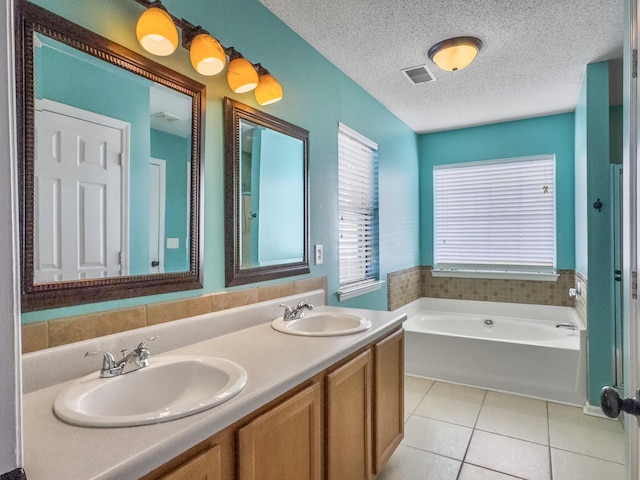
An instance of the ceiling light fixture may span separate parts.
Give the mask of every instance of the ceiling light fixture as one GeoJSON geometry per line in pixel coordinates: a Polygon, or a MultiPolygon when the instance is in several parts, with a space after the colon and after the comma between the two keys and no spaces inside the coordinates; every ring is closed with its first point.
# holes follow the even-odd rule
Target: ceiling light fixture
{"type": "Polygon", "coordinates": [[[428,56],[437,66],[446,71],[456,71],[464,68],[471,64],[482,47],[482,42],[478,38],[472,37],[457,37],[442,41],[432,46],[428,52],[428,56]]]}
{"type": "Polygon", "coordinates": [[[174,16],[162,5],[161,0],[133,0],[147,8],[139,18],[136,28],[136,35],[139,43],[145,50],[154,55],[163,56],[171,55],[177,49],[180,39],[179,28],[182,36],[182,47],[189,51],[192,66],[199,73],[206,76],[212,76],[221,72],[227,64],[228,56],[227,79],[230,88],[236,93],[244,93],[256,89],[256,99],[260,105],[268,105],[282,99],[282,88],[275,78],[260,64],[253,64],[232,47],[225,47],[216,39],[201,27],[192,24],[186,20],[174,16]]]}

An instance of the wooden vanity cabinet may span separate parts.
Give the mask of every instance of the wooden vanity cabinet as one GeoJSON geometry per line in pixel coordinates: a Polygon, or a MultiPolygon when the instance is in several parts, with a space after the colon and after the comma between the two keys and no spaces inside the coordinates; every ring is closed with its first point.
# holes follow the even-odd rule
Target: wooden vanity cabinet
{"type": "Polygon", "coordinates": [[[262,408],[145,476],[143,480],[297,480],[318,480],[373,479],[384,466],[403,438],[404,413],[403,409],[404,347],[404,331],[400,328],[318,374],[302,385],[262,408]]]}
{"type": "Polygon", "coordinates": [[[355,479],[368,480],[371,476],[371,433],[372,407],[371,403],[372,381],[372,350],[367,350],[345,364],[328,373],[326,377],[326,463],[328,480],[355,479]]]}
{"type": "Polygon", "coordinates": [[[225,430],[212,437],[185,452],[148,474],[142,477],[141,480],[235,480],[235,459],[234,438],[233,431],[225,430]]]}
{"type": "Polygon", "coordinates": [[[322,403],[321,386],[317,382],[262,414],[238,430],[238,480],[322,480],[322,403]]]}
{"type": "Polygon", "coordinates": [[[375,372],[374,383],[373,418],[374,431],[373,436],[373,455],[374,473],[378,474],[385,465],[403,438],[404,434],[404,330],[400,329],[373,345],[374,367],[375,372]]]}

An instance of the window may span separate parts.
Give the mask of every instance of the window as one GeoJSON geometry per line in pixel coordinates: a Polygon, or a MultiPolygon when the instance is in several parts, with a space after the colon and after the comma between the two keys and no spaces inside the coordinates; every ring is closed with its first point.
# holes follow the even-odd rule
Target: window
{"type": "Polygon", "coordinates": [[[378,264],[378,165],[377,144],[371,141],[340,123],[338,133],[338,162],[339,166],[338,185],[339,229],[339,288],[338,295],[340,300],[345,300],[380,288],[378,264]]]}
{"type": "Polygon", "coordinates": [[[434,167],[434,272],[475,272],[475,276],[494,276],[482,274],[492,273],[499,277],[511,274],[525,273],[543,277],[548,274],[555,278],[556,255],[555,188],[555,155],[543,155],[539,156],[438,166],[434,167]]]}

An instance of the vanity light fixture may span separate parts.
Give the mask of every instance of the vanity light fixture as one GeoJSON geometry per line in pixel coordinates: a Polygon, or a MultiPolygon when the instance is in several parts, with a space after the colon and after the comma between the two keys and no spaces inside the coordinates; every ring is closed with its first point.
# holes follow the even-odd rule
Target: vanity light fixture
{"type": "Polygon", "coordinates": [[[138,19],[136,34],[140,45],[151,54],[161,56],[171,55],[177,49],[180,37],[177,29],[181,29],[182,41],[181,46],[190,51],[190,58],[193,68],[199,73],[206,76],[212,76],[220,73],[227,66],[227,79],[230,88],[236,93],[244,93],[256,89],[256,99],[260,105],[268,105],[282,99],[282,88],[275,78],[259,64],[253,64],[233,47],[224,47],[220,42],[201,27],[192,24],[186,20],[174,16],[162,5],[161,0],[133,0],[147,8],[138,19]]]}
{"type": "Polygon", "coordinates": [[[142,47],[150,53],[160,56],[168,56],[175,52],[178,46],[178,42],[179,38],[177,29],[173,20],[166,10],[161,4],[147,9],[140,17],[137,23],[136,34],[139,42],[142,47]]]}
{"type": "Polygon", "coordinates": [[[228,50],[229,58],[229,65],[227,71],[227,79],[230,89],[236,93],[245,93],[253,90],[257,87],[259,78],[256,69],[252,63],[247,60],[238,52],[232,47],[228,50]]]}
{"type": "Polygon", "coordinates": [[[482,41],[477,38],[465,36],[452,38],[439,42],[431,47],[428,52],[428,56],[437,66],[446,71],[453,72],[464,68],[471,64],[482,47],[482,41]]]}
{"type": "Polygon", "coordinates": [[[190,49],[190,57],[193,68],[199,73],[206,76],[212,76],[218,74],[224,69],[227,60],[225,51],[218,41],[208,33],[203,32],[196,35],[191,44],[190,49]]]}
{"type": "Polygon", "coordinates": [[[272,104],[282,99],[283,95],[283,91],[281,86],[277,80],[269,73],[269,71],[260,64],[255,64],[258,72],[259,78],[258,84],[255,90],[255,96],[258,103],[263,106],[272,104]]]}

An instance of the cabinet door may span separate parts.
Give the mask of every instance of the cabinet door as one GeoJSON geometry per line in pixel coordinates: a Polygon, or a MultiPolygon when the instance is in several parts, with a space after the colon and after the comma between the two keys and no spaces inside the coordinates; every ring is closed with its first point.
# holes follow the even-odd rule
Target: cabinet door
{"type": "Polygon", "coordinates": [[[216,445],[190,460],[174,471],[160,478],[160,480],[222,480],[221,463],[221,450],[220,445],[216,445]]]}
{"type": "Polygon", "coordinates": [[[370,349],[327,375],[327,445],[326,449],[327,461],[327,479],[332,480],[342,480],[349,479],[358,480],[371,478],[371,393],[372,389],[371,380],[371,354],[370,349]]]}
{"type": "Polygon", "coordinates": [[[374,470],[376,474],[380,472],[403,438],[404,432],[404,330],[401,329],[374,345],[375,378],[374,395],[374,470]]]}
{"type": "Polygon", "coordinates": [[[319,384],[315,383],[255,419],[238,431],[238,440],[239,456],[238,460],[239,480],[320,480],[322,475],[321,464],[322,445],[321,404],[321,389],[319,384]]]}

